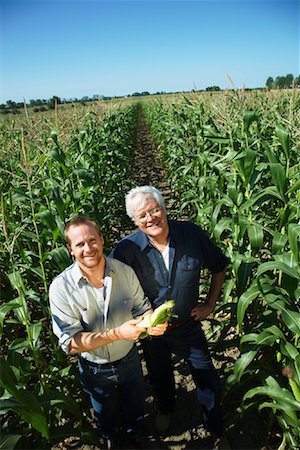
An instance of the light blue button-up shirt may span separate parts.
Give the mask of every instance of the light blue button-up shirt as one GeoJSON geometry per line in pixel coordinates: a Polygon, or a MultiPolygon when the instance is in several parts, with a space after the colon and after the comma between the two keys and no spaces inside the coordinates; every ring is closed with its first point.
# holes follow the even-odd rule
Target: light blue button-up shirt
{"type": "MultiPolygon", "coordinates": [[[[60,346],[66,353],[73,337],[79,332],[101,332],[118,327],[125,322],[142,315],[151,307],[150,303],[143,290],[133,269],[124,263],[111,258],[106,258],[104,289],[100,291],[92,285],[82,273],[76,261],[54,279],[50,286],[49,293],[50,305],[52,316],[53,330],[59,341],[60,346]]],[[[89,352],[82,352],[82,357],[94,362],[101,364],[115,361],[124,357],[133,347],[133,341],[117,340],[89,352]]]]}

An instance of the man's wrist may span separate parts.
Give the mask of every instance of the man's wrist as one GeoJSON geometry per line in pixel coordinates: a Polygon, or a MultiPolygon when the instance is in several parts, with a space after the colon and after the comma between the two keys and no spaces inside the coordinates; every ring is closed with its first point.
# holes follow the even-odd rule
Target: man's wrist
{"type": "Polygon", "coordinates": [[[216,301],[210,298],[207,298],[205,302],[205,304],[213,308],[215,307],[216,303],[216,301]]]}
{"type": "Polygon", "coordinates": [[[104,337],[108,338],[110,341],[114,341],[118,339],[117,333],[117,329],[111,329],[107,330],[104,334],[104,337]]]}

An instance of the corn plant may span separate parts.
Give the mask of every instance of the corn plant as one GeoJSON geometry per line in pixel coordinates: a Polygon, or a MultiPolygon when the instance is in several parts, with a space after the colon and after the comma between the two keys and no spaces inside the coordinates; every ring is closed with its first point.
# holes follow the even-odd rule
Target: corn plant
{"type": "Polygon", "coordinates": [[[224,250],[231,260],[229,276],[225,283],[223,303],[216,309],[216,316],[227,318],[222,322],[212,319],[212,326],[207,335],[216,339],[215,351],[226,351],[232,347],[238,348],[240,355],[236,362],[227,368],[227,383],[224,388],[224,401],[229,402],[238,395],[244,398],[226,425],[231,428],[240,415],[254,408],[259,411],[269,408],[273,419],[266,424],[271,428],[279,425],[282,432],[282,448],[289,445],[293,448],[300,444],[299,399],[299,297],[300,290],[299,261],[300,183],[299,176],[299,93],[280,94],[268,97],[264,94],[249,94],[237,91],[216,97],[209,103],[204,96],[195,101],[185,98],[180,102],[168,105],[160,103],[145,106],[146,113],[158,151],[162,154],[182,214],[200,224],[224,250]],[[235,328],[233,340],[227,338],[235,328]]]}
{"type": "Polygon", "coordinates": [[[51,330],[51,320],[48,299],[48,287],[53,278],[72,262],[64,243],[63,232],[66,222],[77,214],[90,215],[98,221],[107,240],[106,244],[108,248],[118,235],[119,227],[128,221],[124,213],[120,213],[118,205],[123,203],[124,192],[131,187],[131,155],[133,146],[136,108],[129,107],[125,109],[115,106],[103,112],[95,111],[79,112],[75,119],[56,113],[52,119],[47,116],[32,124],[28,117],[24,123],[10,123],[2,126],[0,137],[2,141],[1,192],[1,251],[0,258],[1,280],[0,331],[3,350],[0,375],[1,401],[0,413],[2,418],[1,448],[43,448],[60,441],[65,437],[76,434],[84,440],[95,444],[93,434],[83,431],[81,407],[90,411],[82,398],[75,371],[73,360],[62,353],[51,330]]]}

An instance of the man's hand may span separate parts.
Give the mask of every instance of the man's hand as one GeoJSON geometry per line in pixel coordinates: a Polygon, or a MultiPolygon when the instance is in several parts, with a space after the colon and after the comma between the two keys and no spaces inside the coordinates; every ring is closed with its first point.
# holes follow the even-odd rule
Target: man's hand
{"type": "Polygon", "coordinates": [[[205,319],[211,314],[214,309],[214,306],[213,306],[208,303],[199,303],[197,306],[192,309],[191,313],[191,317],[195,319],[193,320],[198,320],[200,321],[205,319]]]}
{"type": "Polygon", "coordinates": [[[167,329],[168,325],[168,321],[165,321],[164,323],[156,325],[157,326],[147,328],[146,330],[149,335],[154,336],[160,336],[164,334],[167,329]]]}
{"type": "Polygon", "coordinates": [[[215,307],[216,303],[220,296],[222,286],[225,279],[226,268],[221,272],[217,272],[212,274],[211,282],[207,297],[205,302],[197,304],[191,311],[191,317],[195,320],[203,320],[207,318],[213,311],[215,307]]]}
{"type": "Polygon", "coordinates": [[[142,332],[146,331],[146,328],[140,328],[136,327],[136,324],[142,320],[140,319],[133,319],[124,323],[120,326],[115,329],[115,333],[117,337],[117,339],[122,340],[126,340],[133,341],[137,340],[142,332]]]}

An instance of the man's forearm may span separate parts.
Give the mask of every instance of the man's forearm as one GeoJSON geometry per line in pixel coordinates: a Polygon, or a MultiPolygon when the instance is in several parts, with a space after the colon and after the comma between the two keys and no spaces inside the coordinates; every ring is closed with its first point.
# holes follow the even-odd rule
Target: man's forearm
{"type": "Polygon", "coordinates": [[[79,332],[74,336],[69,345],[69,352],[76,354],[83,352],[87,352],[95,350],[95,349],[109,344],[114,341],[119,340],[124,340],[135,341],[145,329],[136,327],[136,323],[140,322],[141,318],[137,319],[132,319],[115,328],[102,332],[79,332]]]}
{"type": "Polygon", "coordinates": [[[113,329],[102,332],[79,332],[74,336],[69,345],[69,352],[75,354],[92,351],[98,348],[108,344],[118,339],[118,334],[117,329],[113,329]]]}
{"type": "Polygon", "coordinates": [[[219,299],[223,283],[224,283],[226,272],[226,267],[223,272],[219,272],[212,274],[211,282],[209,290],[207,295],[206,302],[207,303],[214,308],[218,299],[219,299]]]}

